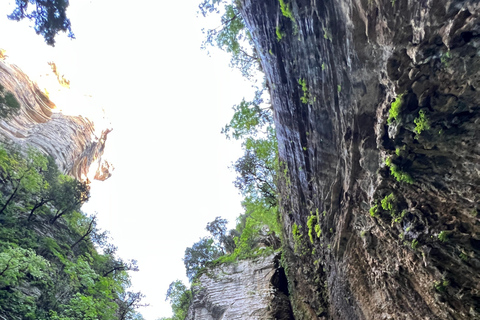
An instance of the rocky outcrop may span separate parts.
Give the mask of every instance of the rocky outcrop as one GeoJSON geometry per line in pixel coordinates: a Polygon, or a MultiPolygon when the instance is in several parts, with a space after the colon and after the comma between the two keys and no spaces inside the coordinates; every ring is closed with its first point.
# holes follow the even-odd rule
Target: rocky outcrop
{"type": "Polygon", "coordinates": [[[230,264],[224,264],[211,268],[200,276],[194,290],[194,299],[190,307],[186,320],[210,320],[227,319],[232,320],[236,319],[240,320],[276,319],[287,320],[294,319],[288,298],[287,284],[283,268],[279,267],[279,258],[276,254],[264,257],[260,257],[252,260],[245,260],[230,264]]]}
{"type": "Polygon", "coordinates": [[[21,105],[21,109],[18,115],[10,119],[0,119],[0,140],[4,143],[12,143],[21,147],[32,146],[53,157],[62,172],[71,175],[80,180],[86,180],[91,166],[96,170],[95,179],[104,180],[110,176],[111,165],[102,160],[102,155],[104,151],[107,136],[111,129],[106,129],[100,132],[96,132],[92,121],[80,116],[69,116],[51,111],[56,107],[37,86],[16,66],[0,61],[0,82],[7,90],[13,92],[21,105]]]}
{"type": "Polygon", "coordinates": [[[280,198],[290,293],[295,319],[480,319],[480,166],[480,94],[480,5],[478,1],[356,0],[241,0],[241,11],[255,43],[269,86],[274,109],[281,165],[280,198]],[[313,232],[311,242],[308,233],[316,225],[320,232],[313,232]],[[398,116],[389,110],[394,100],[398,116]]]}

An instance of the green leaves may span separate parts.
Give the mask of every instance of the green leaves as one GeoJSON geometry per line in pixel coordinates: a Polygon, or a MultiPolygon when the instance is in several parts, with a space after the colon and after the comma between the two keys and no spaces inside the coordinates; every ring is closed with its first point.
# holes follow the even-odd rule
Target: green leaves
{"type": "Polygon", "coordinates": [[[1,250],[0,257],[0,290],[8,287],[17,286],[27,277],[31,277],[38,280],[43,280],[48,278],[47,268],[49,267],[49,263],[42,257],[37,255],[33,250],[13,246],[9,246],[1,250]]]}
{"type": "Polygon", "coordinates": [[[166,300],[169,300],[170,304],[171,304],[173,313],[174,313],[173,317],[168,319],[175,320],[184,320],[187,315],[188,309],[193,298],[192,293],[180,280],[176,280],[170,284],[166,296],[166,300]]]}
{"type": "Polygon", "coordinates": [[[251,101],[246,101],[244,98],[239,105],[235,105],[233,109],[235,112],[230,123],[225,126],[222,130],[222,133],[229,139],[233,138],[236,140],[240,140],[259,135],[269,128],[273,122],[271,110],[267,108],[263,108],[260,106],[263,101],[261,97],[263,93],[263,90],[258,90],[255,94],[255,98],[251,101]]]}
{"type": "Polygon", "coordinates": [[[204,31],[206,38],[202,44],[202,48],[206,48],[209,46],[215,46],[231,54],[231,58],[230,65],[240,70],[245,77],[250,78],[255,72],[255,68],[258,64],[259,58],[254,48],[251,36],[245,26],[245,24],[239,12],[236,4],[230,2],[219,0],[205,0],[199,6],[201,14],[205,16],[211,13],[218,13],[223,12],[220,21],[220,26],[214,29],[204,31]]]}
{"type": "Polygon", "coordinates": [[[115,248],[107,244],[106,234],[96,229],[95,218],[87,217],[78,209],[89,196],[89,186],[70,177],[61,175],[53,160],[45,157],[33,148],[20,152],[0,146],[0,315],[7,315],[13,319],[69,320],[84,319],[106,320],[121,319],[142,319],[134,310],[138,305],[142,297],[141,293],[128,291],[130,284],[128,270],[136,271],[138,268],[134,260],[125,262],[115,256],[115,248]],[[104,254],[97,253],[93,241],[104,249],[104,254]],[[61,223],[53,224],[48,222],[53,215],[53,220],[60,219],[61,223]],[[36,219],[29,219],[37,212],[36,219]]]}
{"type": "Polygon", "coordinates": [[[34,29],[36,33],[43,36],[47,44],[54,46],[56,34],[60,32],[68,32],[69,38],[74,38],[74,34],[72,33],[70,20],[66,16],[66,11],[69,4],[68,0],[45,1],[35,0],[17,0],[16,3],[17,6],[14,10],[8,17],[9,19],[19,21],[25,18],[34,21],[34,29]],[[36,7],[34,8],[29,7],[29,5],[36,7]]]}
{"type": "Polygon", "coordinates": [[[186,269],[186,274],[191,282],[198,272],[198,271],[205,267],[207,263],[214,260],[222,255],[221,249],[214,245],[214,239],[207,237],[202,238],[191,247],[186,248],[184,257],[183,261],[186,269]]]}

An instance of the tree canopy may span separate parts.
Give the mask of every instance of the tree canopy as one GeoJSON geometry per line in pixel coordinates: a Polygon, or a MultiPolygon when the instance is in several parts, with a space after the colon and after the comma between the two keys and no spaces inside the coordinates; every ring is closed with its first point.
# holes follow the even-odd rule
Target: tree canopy
{"type": "Polygon", "coordinates": [[[53,320],[73,320],[80,319],[103,320],[139,320],[143,318],[134,310],[141,305],[142,293],[129,291],[130,283],[128,271],[137,271],[138,267],[135,260],[125,261],[116,256],[114,246],[108,244],[106,233],[97,228],[95,216],[88,216],[80,211],[80,206],[88,197],[89,192],[88,185],[59,173],[54,161],[34,149],[18,150],[0,145],[0,319],[53,320]],[[104,251],[99,253],[96,247],[104,251]]]}
{"type": "Polygon", "coordinates": [[[71,29],[71,23],[66,14],[66,11],[69,5],[69,0],[16,0],[16,7],[11,14],[7,17],[12,20],[19,21],[26,18],[27,19],[34,22],[34,29],[36,33],[44,37],[45,41],[48,45],[55,46],[55,36],[60,32],[67,32],[70,39],[75,37],[71,29]]]}
{"type": "Polygon", "coordinates": [[[204,16],[214,13],[221,14],[220,25],[216,28],[207,30],[203,30],[206,36],[202,46],[204,48],[211,46],[215,46],[231,54],[231,58],[230,65],[240,70],[245,77],[251,78],[255,69],[259,67],[259,58],[253,44],[251,36],[246,27],[243,19],[238,9],[237,1],[215,0],[203,0],[199,6],[199,12],[204,16]]]}

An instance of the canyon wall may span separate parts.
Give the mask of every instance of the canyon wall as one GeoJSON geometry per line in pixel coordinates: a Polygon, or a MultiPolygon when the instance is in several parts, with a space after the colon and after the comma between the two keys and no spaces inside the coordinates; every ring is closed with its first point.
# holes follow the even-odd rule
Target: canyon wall
{"type": "Polygon", "coordinates": [[[480,225],[478,213],[480,206],[480,94],[480,3],[476,1],[441,0],[350,0],[240,0],[241,13],[252,36],[266,76],[274,109],[281,166],[279,183],[284,242],[284,257],[291,301],[296,319],[480,319],[480,225]]]}
{"type": "Polygon", "coordinates": [[[113,167],[102,158],[108,133],[112,130],[107,128],[96,132],[94,123],[90,120],[81,116],[70,116],[54,111],[55,105],[19,68],[4,61],[0,61],[0,82],[6,89],[15,95],[21,106],[19,114],[9,119],[0,119],[0,141],[7,144],[12,143],[20,147],[32,146],[55,159],[59,168],[64,174],[68,174],[80,180],[86,180],[91,165],[95,173],[94,179],[105,180],[111,175],[110,171],[113,167]]]}
{"type": "Polygon", "coordinates": [[[189,310],[186,320],[207,320],[230,319],[247,320],[272,319],[287,320],[294,319],[288,297],[287,284],[283,268],[279,266],[279,254],[274,254],[252,259],[239,261],[235,263],[218,265],[201,274],[193,286],[194,298],[189,310]]]}

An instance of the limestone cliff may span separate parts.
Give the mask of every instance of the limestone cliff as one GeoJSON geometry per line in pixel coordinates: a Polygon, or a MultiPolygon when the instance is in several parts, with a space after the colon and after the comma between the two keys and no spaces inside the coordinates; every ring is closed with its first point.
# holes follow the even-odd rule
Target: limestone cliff
{"type": "Polygon", "coordinates": [[[480,94],[480,5],[479,1],[439,0],[282,0],[240,0],[241,12],[255,43],[269,86],[274,110],[282,173],[280,189],[284,244],[290,295],[296,319],[480,319],[480,224],[478,213],[480,206],[480,94]],[[320,228],[309,240],[307,220],[320,228]]]}
{"type": "Polygon", "coordinates": [[[225,319],[234,320],[281,319],[288,320],[293,318],[288,296],[287,284],[284,271],[279,265],[279,257],[277,253],[269,256],[248,260],[239,261],[232,264],[224,264],[210,269],[199,277],[198,284],[195,288],[194,298],[186,320],[210,320],[225,319]]]}
{"type": "Polygon", "coordinates": [[[7,143],[12,143],[22,146],[32,146],[53,157],[62,172],[73,176],[80,180],[86,180],[91,165],[94,165],[95,179],[104,180],[110,176],[111,165],[102,159],[106,138],[111,129],[105,129],[99,133],[95,131],[94,123],[90,120],[80,116],[68,116],[51,110],[56,107],[48,98],[19,68],[4,61],[0,61],[0,82],[7,90],[12,91],[22,106],[19,114],[10,120],[0,120],[0,141],[7,143]]]}

